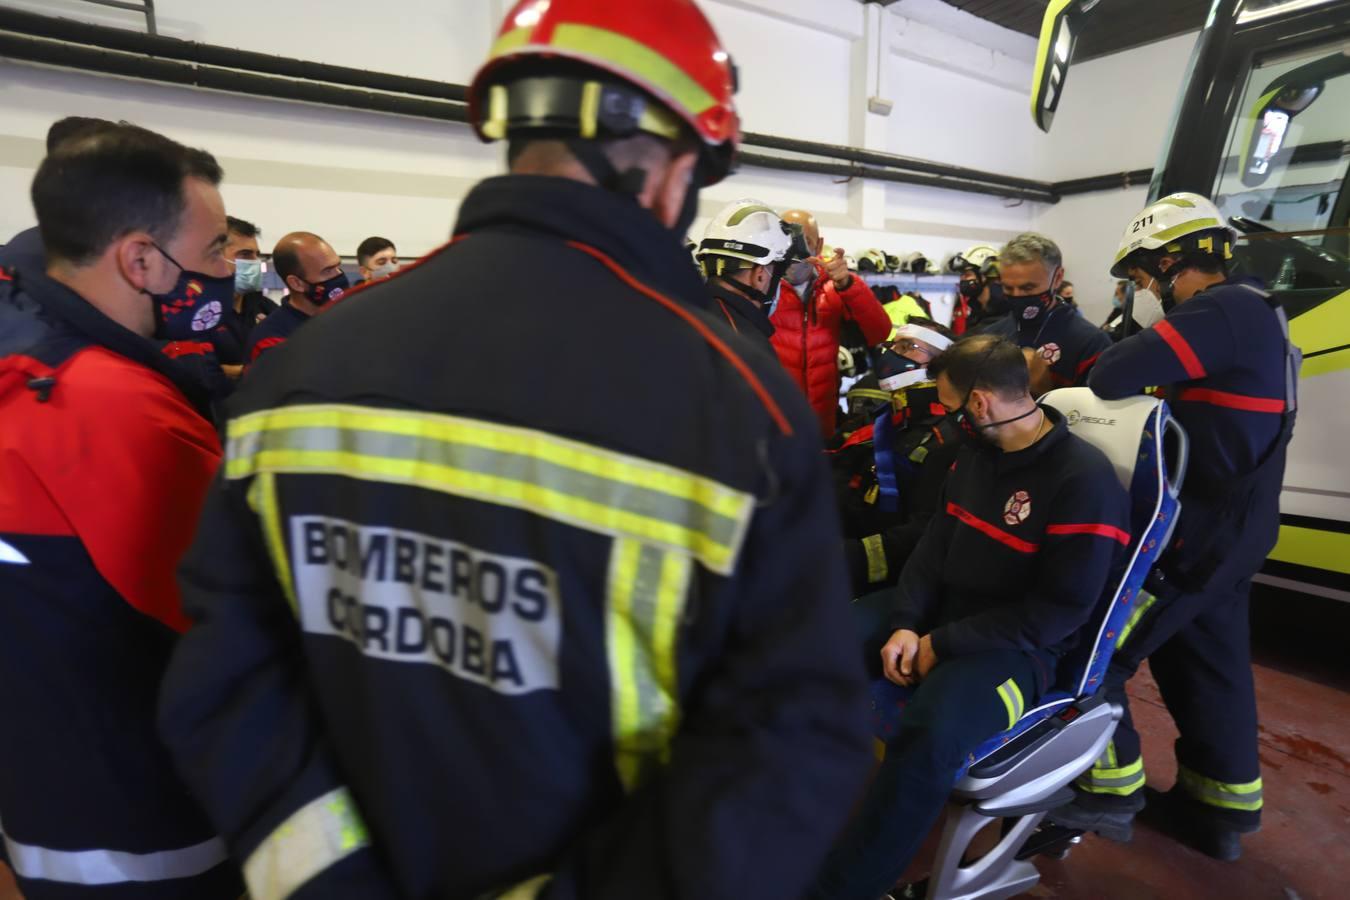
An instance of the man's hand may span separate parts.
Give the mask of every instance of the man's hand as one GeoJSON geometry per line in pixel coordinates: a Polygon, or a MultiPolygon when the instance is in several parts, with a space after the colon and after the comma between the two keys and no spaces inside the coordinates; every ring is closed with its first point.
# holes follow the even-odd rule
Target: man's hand
{"type": "Polygon", "coordinates": [[[1053,389],[1054,385],[1050,375],[1050,362],[1044,355],[1035,348],[1023,348],[1023,353],[1027,361],[1030,379],[1030,389],[1033,396],[1038,398],[1053,389]]]}
{"type": "Polygon", "coordinates": [[[914,670],[914,660],[920,649],[921,642],[918,633],[904,629],[895,631],[881,651],[884,674],[889,681],[901,686],[909,686],[917,683],[918,679],[914,670]]]}
{"type": "Polygon", "coordinates": [[[848,268],[842,248],[836,248],[834,256],[830,258],[813,258],[812,261],[824,267],[827,275],[832,279],[837,289],[841,291],[847,289],[853,277],[848,268]]]}
{"type": "Polygon", "coordinates": [[[917,672],[919,679],[925,679],[938,662],[932,643],[931,634],[923,636],[919,642],[916,663],[917,672]]]}

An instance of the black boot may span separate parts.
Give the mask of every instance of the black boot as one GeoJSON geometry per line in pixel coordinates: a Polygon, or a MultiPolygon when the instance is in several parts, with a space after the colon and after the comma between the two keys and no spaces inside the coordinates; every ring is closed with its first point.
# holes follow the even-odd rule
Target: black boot
{"type": "Polygon", "coordinates": [[[1111,840],[1126,843],[1132,839],[1132,828],[1135,815],[1144,808],[1144,799],[1140,790],[1125,796],[1089,793],[1075,788],[1075,801],[1048,812],[1047,818],[1050,822],[1061,827],[1096,833],[1111,840]]]}
{"type": "Polygon", "coordinates": [[[1217,860],[1228,862],[1237,861],[1241,856],[1240,835],[1254,833],[1260,829],[1259,820],[1250,816],[1228,815],[1222,810],[1214,809],[1196,801],[1177,786],[1165,793],[1147,787],[1147,805],[1143,820],[1151,827],[1217,860]]]}

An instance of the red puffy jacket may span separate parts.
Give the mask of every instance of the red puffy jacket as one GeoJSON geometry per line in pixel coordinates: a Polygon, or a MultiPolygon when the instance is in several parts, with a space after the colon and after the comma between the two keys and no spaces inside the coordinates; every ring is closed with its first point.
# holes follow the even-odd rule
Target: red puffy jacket
{"type": "Polygon", "coordinates": [[[829,278],[819,277],[814,284],[811,306],[805,306],[796,290],[786,281],[782,282],[778,305],[771,319],[775,329],[771,341],[780,362],[805,393],[818,418],[823,435],[832,435],[836,427],[841,379],[837,360],[841,329],[845,320],[856,321],[870,347],[888,338],[892,327],[891,320],[880,302],[862,279],[854,277],[847,288],[840,292],[829,278]]]}

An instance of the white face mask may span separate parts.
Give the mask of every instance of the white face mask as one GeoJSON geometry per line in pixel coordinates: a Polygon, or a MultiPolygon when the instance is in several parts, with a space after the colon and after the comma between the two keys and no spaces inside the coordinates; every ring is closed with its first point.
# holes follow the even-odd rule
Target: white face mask
{"type": "Polygon", "coordinates": [[[395,263],[386,263],[373,269],[371,273],[371,280],[377,280],[389,277],[399,269],[399,265],[395,263]]]}

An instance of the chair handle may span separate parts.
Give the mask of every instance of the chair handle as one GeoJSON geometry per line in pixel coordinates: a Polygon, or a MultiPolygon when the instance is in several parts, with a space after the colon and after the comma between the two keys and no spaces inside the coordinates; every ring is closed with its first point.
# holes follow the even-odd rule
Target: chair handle
{"type": "Polygon", "coordinates": [[[1167,489],[1172,497],[1178,497],[1184,481],[1189,459],[1189,437],[1183,426],[1174,418],[1164,402],[1161,409],[1162,425],[1159,438],[1167,489]],[[1176,449],[1176,458],[1174,466],[1168,463],[1165,436],[1169,433],[1174,437],[1176,449]]]}

